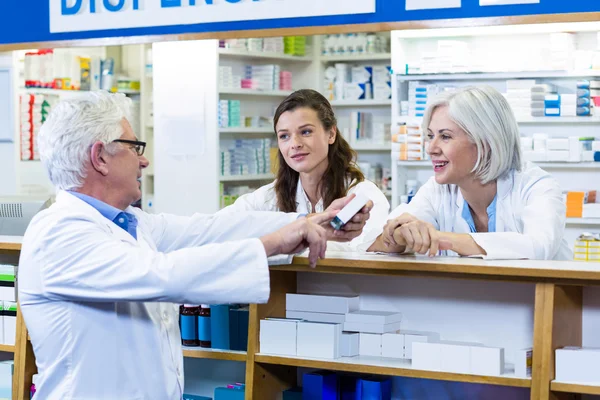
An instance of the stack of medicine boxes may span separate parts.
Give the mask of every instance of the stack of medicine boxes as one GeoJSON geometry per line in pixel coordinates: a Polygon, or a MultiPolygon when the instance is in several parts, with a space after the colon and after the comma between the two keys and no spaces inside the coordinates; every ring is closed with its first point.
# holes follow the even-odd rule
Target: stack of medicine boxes
{"type": "Polygon", "coordinates": [[[574,256],[574,260],[579,261],[600,262],[600,235],[582,234],[575,242],[574,256]]]}
{"type": "Polygon", "coordinates": [[[17,310],[15,281],[16,267],[12,265],[0,265],[0,300],[2,303],[2,316],[1,320],[2,325],[1,334],[2,344],[11,345],[15,345],[16,327],[16,314],[17,310]]]}
{"type": "MultiPolygon", "coordinates": [[[[468,343],[441,341],[438,333],[405,331],[400,329],[401,313],[394,312],[359,310],[359,296],[332,296],[320,295],[286,294],[286,318],[268,318],[260,321],[260,353],[326,359],[357,356],[384,357],[412,360],[412,367],[416,369],[484,375],[502,375],[504,370],[504,348],[490,347],[477,343],[468,343]]],[[[525,372],[525,357],[523,362],[522,369],[525,372]]]]}

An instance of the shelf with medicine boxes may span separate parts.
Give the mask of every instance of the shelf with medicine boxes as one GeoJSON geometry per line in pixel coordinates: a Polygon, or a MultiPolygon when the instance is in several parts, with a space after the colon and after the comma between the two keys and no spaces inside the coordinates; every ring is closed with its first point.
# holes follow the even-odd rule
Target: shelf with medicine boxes
{"type": "MultiPolygon", "coordinates": [[[[14,92],[20,123],[15,126],[16,142],[21,144],[18,157],[22,161],[17,164],[18,192],[25,194],[53,194],[53,188],[41,164],[29,161],[39,161],[39,156],[36,144],[36,136],[42,123],[59,101],[84,96],[91,90],[102,89],[126,94],[132,100],[131,119],[130,123],[137,137],[149,143],[144,154],[153,163],[153,152],[151,136],[152,132],[146,128],[151,120],[151,113],[145,111],[151,108],[151,87],[147,83],[151,78],[145,79],[146,51],[151,45],[129,45],[123,46],[79,47],[73,48],[18,51],[13,52],[13,64],[18,74],[15,74],[15,86],[21,89],[14,92]]],[[[141,206],[151,195],[151,181],[141,178],[142,197],[141,206]]]]}
{"type": "MultiPolygon", "coordinates": [[[[590,169],[594,170],[596,169],[600,169],[600,162],[536,162],[535,164],[543,169],[590,169]]],[[[412,168],[425,168],[429,169],[433,167],[430,160],[423,160],[407,161],[399,160],[395,162],[399,167],[412,168]]]]}
{"type": "Polygon", "coordinates": [[[285,62],[285,61],[298,62],[312,62],[312,58],[307,56],[300,56],[289,54],[273,52],[262,52],[254,51],[240,50],[229,48],[219,48],[219,55],[222,57],[229,57],[253,59],[266,59],[285,62]]]}
{"type": "Polygon", "coordinates": [[[275,175],[268,173],[266,174],[259,174],[237,175],[223,175],[219,178],[221,182],[231,182],[250,181],[273,180],[275,175]]]}
{"type": "Polygon", "coordinates": [[[220,152],[219,207],[227,206],[239,196],[252,191],[274,179],[271,166],[274,160],[276,145],[274,140],[273,119],[275,110],[282,100],[291,93],[294,88],[314,87],[315,65],[312,43],[312,39],[304,36],[257,38],[221,40],[217,51],[219,71],[218,84],[219,88],[218,121],[218,144],[220,152]]]}
{"type": "Polygon", "coordinates": [[[252,134],[257,134],[262,133],[269,134],[273,134],[273,128],[269,126],[265,126],[263,127],[235,127],[219,128],[219,132],[224,134],[227,133],[252,134]]]}
{"type": "MultiPolygon", "coordinates": [[[[251,398],[260,399],[276,398],[284,390],[297,385],[297,368],[303,367],[399,376],[405,376],[468,383],[476,383],[530,390],[530,399],[549,399],[554,366],[553,351],[560,345],[581,345],[582,331],[582,286],[599,284],[600,272],[584,263],[518,260],[508,261],[496,261],[469,259],[421,259],[408,256],[396,257],[377,255],[363,256],[330,254],[328,258],[320,261],[316,269],[309,268],[307,257],[295,257],[291,265],[271,267],[271,295],[267,304],[251,305],[249,313],[248,353],[216,350],[184,348],[184,356],[202,358],[246,362],[246,390],[251,398]],[[285,317],[287,295],[305,287],[302,282],[307,276],[330,277],[340,283],[356,274],[361,281],[372,279],[408,279],[409,275],[427,279],[427,285],[436,284],[436,292],[457,282],[457,278],[467,278],[471,285],[483,285],[471,301],[485,308],[485,303],[480,297],[487,292],[485,285],[508,284],[529,287],[536,285],[531,300],[535,305],[530,309],[533,315],[525,319],[533,322],[533,344],[531,376],[517,377],[508,372],[502,375],[493,376],[453,373],[417,369],[407,360],[370,357],[343,358],[332,360],[305,357],[268,355],[261,353],[259,348],[260,320],[270,317],[285,317]],[[555,318],[560,318],[561,324],[554,323],[555,318]],[[309,272],[305,276],[298,272],[309,272]]],[[[18,318],[13,390],[19,400],[28,399],[32,375],[36,372],[35,359],[23,320],[18,318]]],[[[598,393],[590,387],[552,382],[552,391],[568,391],[572,393],[598,393]]],[[[503,325],[508,320],[519,296],[503,287],[496,289],[501,293],[511,293],[510,307],[501,309],[503,317],[498,319],[503,325]]],[[[14,241],[0,240],[0,250],[14,247],[14,241]]],[[[377,296],[392,298],[395,292],[377,292],[377,296]]],[[[513,334],[520,329],[513,323],[509,331],[513,334]]],[[[460,293],[468,293],[472,290],[464,290],[460,293]]]]}
{"type": "Polygon", "coordinates": [[[397,79],[403,81],[437,81],[446,80],[450,81],[455,80],[503,80],[510,79],[561,78],[589,78],[600,77],[600,70],[588,69],[590,70],[568,71],[570,70],[558,71],[548,71],[540,70],[536,71],[504,72],[482,72],[460,73],[421,74],[412,74],[408,75],[400,73],[396,75],[397,79]]]}
{"type": "Polygon", "coordinates": [[[566,223],[568,225],[583,225],[600,226],[600,218],[567,218],[566,223]]]}
{"type": "Polygon", "coordinates": [[[358,143],[353,146],[352,146],[354,150],[359,151],[374,151],[378,152],[383,151],[389,152],[390,148],[390,144],[384,144],[386,143],[381,144],[377,143],[371,143],[365,142],[367,143],[358,143]]]}
{"type": "Polygon", "coordinates": [[[600,395],[600,384],[598,385],[571,383],[559,382],[555,380],[551,382],[550,389],[554,392],[562,392],[578,394],[600,395]]]}
{"type": "Polygon", "coordinates": [[[332,360],[325,360],[317,358],[279,356],[257,353],[254,360],[259,363],[336,371],[392,376],[398,376],[472,383],[478,383],[518,387],[531,387],[531,378],[517,378],[512,371],[499,376],[491,376],[449,373],[445,372],[420,370],[412,367],[411,360],[368,356],[343,357],[332,360]]]}
{"type": "Polygon", "coordinates": [[[358,154],[358,163],[366,178],[385,190],[389,181],[390,161],[385,149],[389,150],[390,136],[390,116],[392,91],[391,84],[391,53],[389,47],[389,33],[355,33],[315,36],[316,58],[319,64],[317,79],[315,86],[330,102],[334,110],[340,131],[351,146],[358,154]]]}
{"type": "Polygon", "coordinates": [[[243,89],[223,88],[219,90],[219,94],[224,95],[233,95],[256,96],[266,96],[281,97],[285,97],[292,93],[291,91],[281,90],[269,90],[247,89],[243,89]]]}
{"type": "MultiPolygon", "coordinates": [[[[565,345],[581,345],[583,325],[582,287],[593,283],[592,275],[579,274],[585,270],[599,278],[598,271],[580,262],[492,261],[468,259],[432,259],[406,256],[400,257],[338,255],[319,261],[316,269],[309,268],[306,257],[296,257],[291,265],[271,267],[271,297],[267,304],[251,306],[250,315],[250,335],[249,361],[247,365],[247,389],[254,398],[273,398],[283,390],[296,385],[297,368],[304,368],[396,377],[411,377],[454,382],[485,384],[491,399],[494,390],[527,390],[531,399],[552,399],[550,383],[554,375],[554,358],[550,357],[556,348],[565,345]],[[511,304],[511,313],[503,314],[501,325],[516,315],[510,315],[521,301],[531,315],[519,323],[532,323],[533,328],[520,329],[517,323],[499,336],[500,340],[509,340],[506,336],[532,335],[528,340],[534,345],[525,358],[513,360],[519,365],[519,372],[515,374],[508,363],[503,374],[480,374],[418,368],[413,365],[415,361],[405,359],[358,355],[353,357],[304,356],[263,352],[259,338],[265,325],[259,323],[265,319],[284,323],[290,299],[288,293],[310,293],[315,287],[324,299],[317,302],[294,302],[307,306],[311,304],[321,307],[351,303],[334,301],[335,296],[329,297],[323,291],[329,288],[337,293],[351,286],[353,294],[360,290],[360,307],[367,303],[374,310],[374,295],[385,300],[382,304],[392,307],[390,301],[399,301],[404,290],[410,288],[410,298],[414,299],[419,282],[426,286],[436,284],[432,291],[449,294],[453,290],[461,296],[470,291],[461,283],[461,278],[467,278],[478,294],[471,299],[479,307],[476,320],[493,318],[491,309],[484,311],[486,301],[482,298],[495,291],[500,295],[493,303],[505,301],[511,304]],[[511,285],[510,292],[517,295],[506,296],[507,287],[501,285],[511,285]],[[517,282],[533,284],[524,286],[517,282]],[[577,276],[583,280],[571,280],[577,276]],[[554,323],[560,317],[561,324],[554,323]],[[440,280],[427,279],[435,276],[440,280]],[[363,300],[362,287],[366,292],[363,300]]],[[[445,319],[443,330],[447,329],[450,320],[463,329],[462,338],[453,339],[473,341],[478,328],[471,324],[467,332],[461,318],[445,319]]],[[[416,318],[414,307],[420,308],[431,299],[426,295],[422,300],[412,302],[401,316],[414,325],[416,318]]],[[[554,383],[553,391],[561,390],[578,393],[597,393],[592,389],[586,391],[580,387],[554,383]]],[[[320,348],[331,342],[320,335],[320,348]]],[[[429,331],[433,317],[429,316],[421,321],[427,321],[429,331]]],[[[304,317],[298,326],[311,320],[304,317]]],[[[400,381],[404,388],[410,382],[400,381]]],[[[442,294],[444,301],[451,297],[442,294]]],[[[493,329],[488,335],[498,334],[493,329]]],[[[502,398],[513,398],[510,393],[502,398]]],[[[520,392],[519,399],[526,394],[520,392]]]]}
{"type": "Polygon", "coordinates": [[[382,60],[387,61],[391,60],[392,55],[388,52],[381,53],[367,53],[363,54],[341,55],[324,55],[320,56],[320,61],[324,63],[343,62],[359,62],[378,61],[382,60]]]}
{"type": "Polygon", "coordinates": [[[333,107],[352,107],[375,106],[391,106],[391,100],[380,100],[367,99],[363,100],[334,100],[330,102],[333,107]]]}
{"type": "Polygon", "coordinates": [[[236,361],[245,362],[247,357],[247,352],[243,351],[212,349],[193,347],[189,347],[183,346],[183,353],[184,357],[193,358],[236,361]]]}

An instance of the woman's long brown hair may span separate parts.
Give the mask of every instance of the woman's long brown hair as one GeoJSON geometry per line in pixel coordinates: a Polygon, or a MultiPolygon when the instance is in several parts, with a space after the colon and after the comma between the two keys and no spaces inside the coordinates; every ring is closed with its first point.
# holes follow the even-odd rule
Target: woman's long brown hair
{"type": "MultiPolygon", "coordinates": [[[[319,183],[319,192],[322,196],[324,209],[328,207],[335,199],[346,196],[349,189],[365,179],[363,174],[356,164],[356,153],[342,136],[337,126],[337,121],[331,106],[327,99],[316,91],[308,89],[296,91],[287,97],[277,108],[274,118],[274,127],[275,133],[278,121],[283,113],[301,108],[309,108],[317,112],[318,117],[326,132],[329,132],[334,127],[336,131],[336,137],[334,143],[329,145],[328,154],[328,166],[319,183]]],[[[299,177],[299,173],[294,170],[286,163],[280,150],[278,156],[278,169],[275,186],[278,207],[281,212],[296,212],[296,194],[299,177]]]]}

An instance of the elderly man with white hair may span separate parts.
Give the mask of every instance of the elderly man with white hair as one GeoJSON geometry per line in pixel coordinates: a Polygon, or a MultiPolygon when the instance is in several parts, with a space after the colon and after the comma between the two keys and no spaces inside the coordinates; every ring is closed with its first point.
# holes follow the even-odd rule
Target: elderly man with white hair
{"type": "Polygon", "coordinates": [[[566,210],[559,184],[551,175],[533,164],[522,162],[519,128],[509,104],[501,93],[489,86],[463,88],[443,93],[429,105],[424,117],[422,127],[427,137],[426,146],[431,159],[434,176],[420,188],[410,203],[398,206],[390,215],[383,233],[371,247],[370,251],[397,252],[413,252],[435,256],[441,253],[445,255],[481,256],[486,258],[564,260],[572,259],[572,255],[564,236],[566,210]]]}
{"type": "MultiPolygon", "coordinates": [[[[182,398],[184,386],[181,341],[178,323],[178,304],[264,303],[269,299],[270,285],[267,257],[279,254],[292,254],[309,247],[311,265],[324,255],[328,235],[324,227],[350,199],[339,199],[326,212],[308,217],[297,214],[250,212],[219,216],[197,214],[190,217],[148,214],[129,206],[140,198],[140,176],[149,163],[144,156],[145,143],[138,141],[128,121],[130,100],[122,95],[94,92],[75,100],[65,101],[57,105],[40,131],[39,146],[41,160],[58,192],[54,205],[35,216],[24,237],[19,268],[19,297],[21,310],[30,334],[39,374],[36,397],[48,400],[86,399],[173,400],[182,398]]],[[[342,235],[347,241],[360,234],[370,213],[366,206],[342,235]]]]}

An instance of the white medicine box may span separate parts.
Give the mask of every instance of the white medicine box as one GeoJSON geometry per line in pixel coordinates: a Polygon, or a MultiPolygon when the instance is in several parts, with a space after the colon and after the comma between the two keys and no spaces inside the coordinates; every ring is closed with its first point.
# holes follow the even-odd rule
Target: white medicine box
{"type": "Polygon", "coordinates": [[[3,343],[9,345],[15,345],[16,329],[16,322],[17,304],[16,302],[4,301],[3,304],[2,329],[3,327],[3,343]]]}
{"type": "Polygon", "coordinates": [[[336,324],[316,322],[299,322],[297,326],[297,355],[305,357],[318,358],[335,359],[341,357],[342,328],[342,324],[336,324]]]}
{"type": "Polygon", "coordinates": [[[504,372],[504,349],[495,347],[473,346],[470,349],[470,368],[471,374],[493,376],[501,376],[504,372]]]}
{"type": "Polygon", "coordinates": [[[359,354],[362,356],[373,356],[380,357],[382,354],[382,334],[360,333],[359,336],[359,354]]]}
{"type": "Polygon", "coordinates": [[[342,341],[341,348],[341,357],[353,357],[359,355],[360,342],[359,333],[346,332],[342,332],[341,341],[342,341]]]}
{"type": "Polygon", "coordinates": [[[561,382],[600,385],[600,349],[596,348],[589,348],[567,347],[555,350],[555,380],[561,382]]]}
{"type": "Polygon", "coordinates": [[[321,313],[344,314],[348,313],[359,309],[359,296],[334,296],[322,295],[294,294],[288,293],[286,296],[286,310],[312,312],[321,313]]]}
{"type": "Polygon", "coordinates": [[[432,332],[408,331],[401,330],[400,333],[404,335],[404,359],[411,359],[414,357],[412,355],[413,343],[418,342],[422,342],[435,343],[440,341],[439,333],[432,332]]]}
{"type": "Polygon", "coordinates": [[[297,352],[297,327],[300,320],[282,319],[272,318],[274,319],[265,319],[260,321],[260,333],[259,337],[260,345],[260,352],[265,354],[286,355],[296,356],[297,352]]]}
{"type": "Polygon", "coordinates": [[[386,333],[382,335],[382,357],[395,358],[401,359],[405,358],[405,339],[404,334],[392,333],[386,333]]]}

